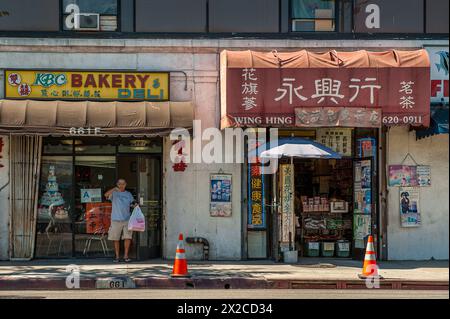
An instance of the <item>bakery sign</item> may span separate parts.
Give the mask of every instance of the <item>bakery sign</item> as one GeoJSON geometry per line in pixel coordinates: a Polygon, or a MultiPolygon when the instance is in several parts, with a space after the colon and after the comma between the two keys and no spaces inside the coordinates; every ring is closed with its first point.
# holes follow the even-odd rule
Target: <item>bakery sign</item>
{"type": "Polygon", "coordinates": [[[5,70],[5,97],[11,99],[29,99],[52,100],[58,99],[65,100],[108,100],[131,101],[165,101],[169,100],[169,72],[128,72],[106,71],[70,71],[48,70],[5,70]]]}
{"type": "Polygon", "coordinates": [[[292,126],[332,126],[369,127],[385,125],[401,125],[428,126],[430,118],[430,63],[426,50],[406,51],[393,50],[384,52],[340,52],[332,51],[321,53],[303,51],[282,53],[272,52],[267,53],[250,51],[224,51],[221,56],[221,87],[222,127],[235,126],[271,126],[275,127],[292,126]]]}

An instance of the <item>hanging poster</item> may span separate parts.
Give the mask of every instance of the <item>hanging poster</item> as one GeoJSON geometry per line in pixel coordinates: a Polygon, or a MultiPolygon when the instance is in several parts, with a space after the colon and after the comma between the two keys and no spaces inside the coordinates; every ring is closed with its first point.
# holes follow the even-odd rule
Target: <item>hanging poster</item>
{"type": "Polygon", "coordinates": [[[354,214],[365,214],[370,215],[372,210],[372,192],[371,183],[372,175],[371,160],[362,160],[360,161],[356,161],[354,167],[355,172],[354,193],[354,214]]]}
{"type": "Polygon", "coordinates": [[[418,165],[416,168],[418,186],[431,186],[431,166],[427,165],[418,165]]]}
{"type": "Polygon", "coordinates": [[[355,242],[355,248],[359,248],[364,249],[364,238],[370,234],[371,222],[371,215],[354,214],[354,220],[353,235],[355,242]]]}
{"type": "Polygon", "coordinates": [[[375,160],[376,152],[376,140],[373,138],[359,138],[361,139],[357,139],[358,151],[358,155],[360,158],[369,157],[374,157],[375,160]]]}
{"type": "Polygon", "coordinates": [[[316,132],[316,141],[330,148],[334,151],[344,156],[352,156],[352,129],[348,128],[319,128],[316,132]]]}
{"type": "Polygon", "coordinates": [[[401,227],[416,227],[420,226],[421,222],[420,210],[419,199],[419,188],[415,187],[401,187],[400,190],[400,205],[401,227]]]}
{"type": "Polygon", "coordinates": [[[280,165],[281,206],[281,225],[280,242],[288,243],[294,240],[295,229],[294,216],[294,209],[293,194],[294,190],[293,179],[293,169],[292,165],[288,164],[280,165]]]}
{"type": "Polygon", "coordinates": [[[101,202],[102,200],[101,188],[97,188],[95,189],[82,189],[80,190],[81,194],[81,203],[94,203],[101,202]]]}
{"type": "MultiPolygon", "coordinates": [[[[377,164],[377,158],[376,156],[377,152],[376,143],[376,139],[374,138],[359,138],[361,139],[357,139],[357,147],[358,157],[361,158],[365,158],[372,157],[375,164],[376,162],[377,164]]],[[[376,171],[376,165],[374,165],[374,171],[376,171]]]]}
{"type": "Polygon", "coordinates": [[[399,165],[390,165],[388,170],[389,176],[389,186],[393,187],[394,186],[403,186],[405,187],[418,186],[417,177],[417,166],[399,165]]]}
{"type": "Polygon", "coordinates": [[[229,174],[214,174],[210,176],[210,215],[213,217],[230,217],[232,212],[231,191],[232,182],[231,180],[232,176],[229,174]]]}

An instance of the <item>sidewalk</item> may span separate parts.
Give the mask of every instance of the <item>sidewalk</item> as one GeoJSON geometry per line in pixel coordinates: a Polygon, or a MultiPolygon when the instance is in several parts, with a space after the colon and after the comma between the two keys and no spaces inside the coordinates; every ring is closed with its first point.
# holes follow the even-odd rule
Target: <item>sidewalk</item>
{"type": "MultiPolygon", "coordinates": [[[[80,289],[109,288],[259,288],[365,288],[365,282],[359,279],[357,275],[361,272],[362,262],[346,259],[304,258],[297,264],[286,264],[269,261],[229,261],[189,262],[189,268],[190,278],[171,278],[172,262],[161,260],[115,264],[108,260],[86,260],[76,259],[54,260],[39,260],[28,262],[0,262],[0,289],[66,289],[65,281],[68,274],[65,266],[72,265],[79,265],[80,275],[80,289]],[[111,286],[111,282],[120,282],[119,286],[111,286]]],[[[381,288],[392,289],[448,289],[449,273],[449,261],[389,261],[378,263],[380,269],[379,273],[383,278],[380,283],[381,288]]]]}

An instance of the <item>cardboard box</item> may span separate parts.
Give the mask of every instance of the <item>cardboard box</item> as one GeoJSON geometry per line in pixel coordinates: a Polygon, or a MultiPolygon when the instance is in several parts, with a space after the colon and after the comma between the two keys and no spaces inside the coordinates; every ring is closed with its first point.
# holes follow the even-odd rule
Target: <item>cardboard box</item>
{"type": "Polygon", "coordinates": [[[316,196],[315,198],[314,196],[314,205],[319,205],[320,203],[320,197],[316,196]]]}

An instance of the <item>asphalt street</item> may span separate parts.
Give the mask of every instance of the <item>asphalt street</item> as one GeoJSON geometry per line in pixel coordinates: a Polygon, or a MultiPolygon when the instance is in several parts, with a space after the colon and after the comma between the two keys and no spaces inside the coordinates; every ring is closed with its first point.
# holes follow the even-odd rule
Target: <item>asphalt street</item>
{"type": "Polygon", "coordinates": [[[449,299],[449,291],[443,290],[388,290],[384,289],[356,290],[337,290],[319,289],[315,290],[305,289],[284,289],[272,290],[264,289],[258,290],[254,289],[250,290],[237,289],[233,290],[205,290],[201,289],[189,290],[174,290],[164,289],[160,290],[140,289],[123,290],[119,289],[113,290],[108,289],[106,290],[75,290],[53,291],[49,290],[41,291],[0,291],[0,299],[10,299],[14,298],[23,299],[121,299],[125,298],[134,299],[449,299]]]}

